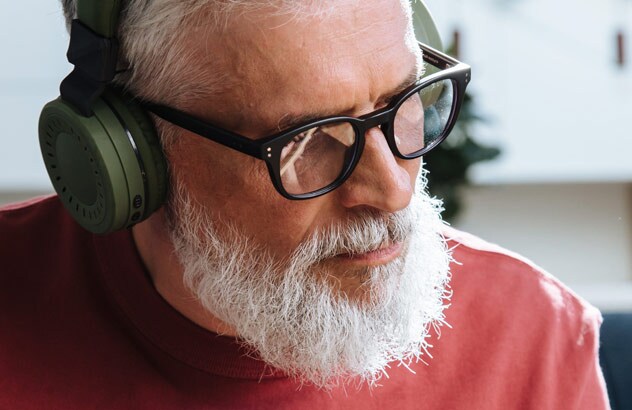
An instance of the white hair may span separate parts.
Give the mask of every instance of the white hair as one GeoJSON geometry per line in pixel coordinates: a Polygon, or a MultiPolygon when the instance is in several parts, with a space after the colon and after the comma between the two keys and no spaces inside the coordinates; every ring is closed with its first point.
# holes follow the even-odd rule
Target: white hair
{"type": "Polygon", "coordinates": [[[406,210],[393,214],[362,212],[350,219],[316,232],[298,246],[287,261],[276,260],[263,245],[256,244],[229,222],[211,220],[208,210],[191,197],[183,179],[176,174],[174,194],[168,206],[171,238],[184,272],[184,280],[191,292],[210,313],[234,329],[242,342],[268,364],[303,382],[326,388],[347,384],[375,386],[393,362],[409,366],[410,362],[428,357],[432,333],[438,334],[450,294],[448,286],[450,254],[441,235],[440,202],[430,198],[424,190],[424,181],[419,181],[417,193],[406,210]],[[325,265],[340,253],[356,254],[374,250],[384,243],[406,243],[406,255],[388,264],[340,273],[331,272],[325,265]],[[340,274],[362,280],[360,288],[350,294],[340,288],[340,274]]]}

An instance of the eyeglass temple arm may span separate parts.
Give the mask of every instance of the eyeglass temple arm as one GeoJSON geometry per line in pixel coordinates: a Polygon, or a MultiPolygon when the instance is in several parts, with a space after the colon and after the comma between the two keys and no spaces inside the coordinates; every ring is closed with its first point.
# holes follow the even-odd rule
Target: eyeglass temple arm
{"type": "Polygon", "coordinates": [[[454,58],[448,55],[433,48],[422,43],[418,43],[423,52],[423,59],[428,62],[439,68],[444,69],[456,66],[462,64],[461,62],[454,58]]]}
{"type": "Polygon", "coordinates": [[[194,116],[187,114],[176,109],[161,105],[147,102],[142,102],[142,106],[159,117],[177,126],[199,135],[205,138],[258,159],[262,159],[262,145],[241,135],[228,132],[220,128],[206,122],[194,116]]]}

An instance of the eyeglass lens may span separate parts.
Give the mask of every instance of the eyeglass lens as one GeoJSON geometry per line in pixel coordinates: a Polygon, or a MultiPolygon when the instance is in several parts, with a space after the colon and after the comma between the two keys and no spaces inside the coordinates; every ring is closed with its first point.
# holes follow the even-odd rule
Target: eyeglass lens
{"type": "MultiPolygon", "coordinates": [[[[341,176],[352,159],[357,138],[354,127],[348,122],[335,122],[308,129],[295,136],[281,151],[280,172],[282,185],[288,194],[297,195],[310,193],[330,185],[341,176]]],[[[406,156],[413,155],[432,145],[442,136],[450,118],[455,97],[453,81],[448,79],[435,82],[426,86],[403,101],[397,110],[394,121],[394,136],[397,147],[401,154],[406,156]]]]}
{"type": "Polygon", "coordinates": [[[453,107],[453,103],[455,98],[453,81],[448,79],[438,81],[428,85],[406,99],[398,109],[394,122],[394,138],[398,149],[402,155],[407,156],[415,155],[426,148],[430,147],[442,137],[448,123],[453,107]]]}
{"type": "Polygon", "coordinates": [[[356,135],[353,126],[347,122],[337,122],[311,128],[300,133],[284,146],[281,152],[281,166],[280,171],[283,187],[289,194],[294,195],[313,192],[331,184],[342,174],[347,163],[352,157],[352,153],[355,148],[356,135]]]}

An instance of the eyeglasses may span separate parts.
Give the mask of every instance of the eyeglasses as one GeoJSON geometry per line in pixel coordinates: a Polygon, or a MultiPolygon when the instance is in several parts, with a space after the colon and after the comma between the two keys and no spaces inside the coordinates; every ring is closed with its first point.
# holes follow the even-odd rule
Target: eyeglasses
{"type": "Polygon", "coordinates": [[[325,194],[337,188],[351,175],[363,152],[366,131],[378,126],[384,135],[393,154],[402,159],[414,159],[426,154],[436,147],[448,136],[456,121],[471,74],[470,66],[419,42],[427,68],[424,77],[393,98],[387,106],[360,117],[332,116],[305,123],[261,139],[253,140],[205,122],[198,118],[167,106],[143,102],[145,108],[168,122],[213,141],[266,162],[272,182],[279,193],[289,199],[309,199],[325,194]]]}

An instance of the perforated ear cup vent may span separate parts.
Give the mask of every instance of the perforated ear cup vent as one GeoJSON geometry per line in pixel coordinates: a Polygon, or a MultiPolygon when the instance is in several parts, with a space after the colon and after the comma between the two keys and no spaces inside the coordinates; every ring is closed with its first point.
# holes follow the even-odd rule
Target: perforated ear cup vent
{"type": "Polygon", "coordinates": [[[125,171],[116,148],[101,121],[95,116],[89,118],[80,116],[64,100],[58,99],[47,104],[41,112],[39,125],[40,147],[50,179],[64,206],[76,221],[85,228],[95,233],[105,233],[124,228],[131,218],[130,211],[130,198],[125,171]]]}
{"type": "Polygon", "coordinates": [[[54,187],[66,207],[73,215],[77,215],[91,224],[97,224],[103,220],[105,205],[104,187],[101,173],[92,153],[88,138],[82,138],[81,134],[68,123],[60,118],[52,118],[46,125],[42,150],[46,167],[54,187]]]}
{"type": "Polygon", "coordinates": [[[77,19],[73,21],[67,58],[75,67],[60,86],[61,97],[47,104],[40,113],[39,130],[40,148],[50,179],[62,202],[73,218],[86,229],[95,233],[107,233],[130,227],[146,218],[163,203],[166,189],[166,165],[151,121],[148,116],[125,98],[121,98],[116,90],[110,89],[117,65],[118,41],[114,38],[121,6],[120,1],[102,2],[86,2],[77,5],[77,19]]]}

